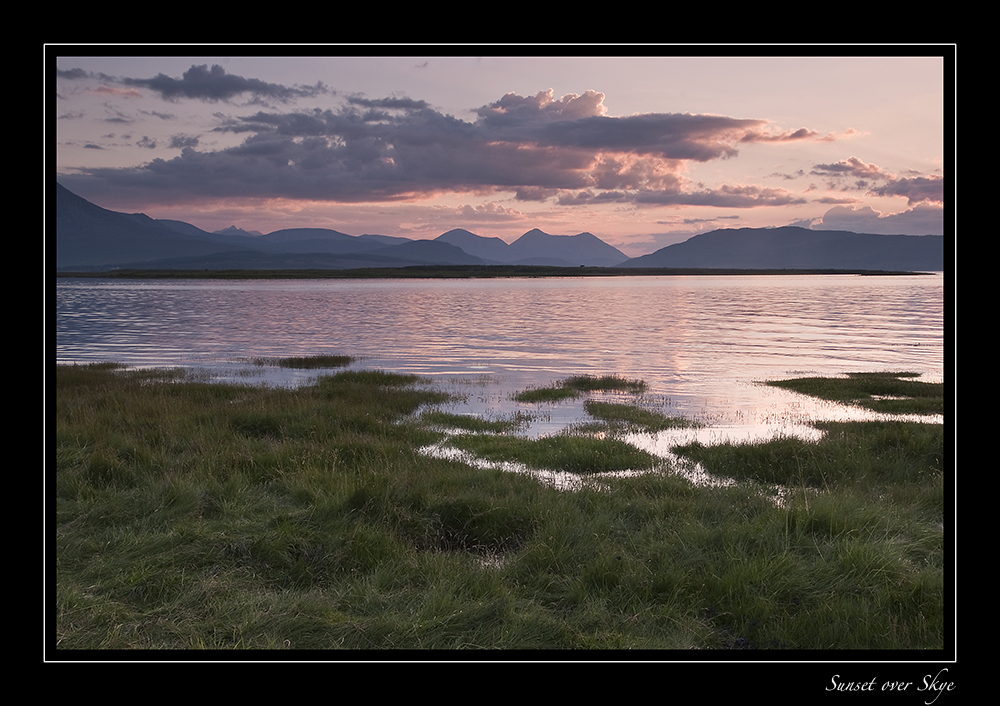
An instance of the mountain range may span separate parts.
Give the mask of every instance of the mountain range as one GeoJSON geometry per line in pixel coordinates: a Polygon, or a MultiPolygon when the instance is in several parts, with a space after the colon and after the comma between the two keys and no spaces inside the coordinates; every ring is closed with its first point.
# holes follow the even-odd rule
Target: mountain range
{"type": "Polygon", "coordinates": [[[423,265],[527,265],[664,268],[807,269],[865,269],[931,271],[944,270],[943,236],[868,235],[841,231],[820,231],[791,227],[767,229],[724,229],[701,234],[646,255],[632,258],[592,234],[552,235],[534,228],[509,244],[497,237],[484,237],[459,228],[427,240],[371,234],[351,235],[324,228],[289,228],[261,235],[232,227],[216,232],[207,232],[183,221],[152,218],[143,214],[127,214],[101,208],[57,184],[55,192],[56,269],[63,271],[101,271],[113,269],[255,269],[345,269],[423,265]]]}

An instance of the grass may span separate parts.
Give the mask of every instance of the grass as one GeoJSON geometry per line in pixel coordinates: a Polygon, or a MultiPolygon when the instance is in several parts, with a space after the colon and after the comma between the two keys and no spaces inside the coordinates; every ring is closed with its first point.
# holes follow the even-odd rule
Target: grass
{"type": "Polygon", "coordinates": [[[452,428],[472,432],[501,434],[516,432],[530,422],[530,415],[514,414],[507,418],[499,419],[484,419],[478,416],[454,414],[438,410],[428,410],[421,415],[422,421],[434,426],[444,428],[452,428]]]}
{"type": "MultiPolygon", "coordinates": [[[[52,464],[46,469],[54,547],[51,635],[54,652],[73,658],[83,650],[357,650],[744,649],[941,650],[945,647],[944,450],[938,425],[830,424],[823,442],[758,448],[688,449],[714,473],[729,473],[739,482],[723,488],[695,486],[658,460],[615,441],[569,434],[533,442],[513,435],[517,420],[503,420],[455,437],[479,454],[586,472],[621,466],[623,460],[650,473],[608,477],[569,493],[540,483],[531,477],[420,454],[420,447],[442,442],[458,418],[434,414],[446,397],[417,377],[372,371],[340,371],[299,389],[189,381],[175,371],[134,372],[111,365],[56,366],[52,464]]],[[[609,417],[624,413],[618,408],[591,408],[609,417]]]]}
{"type": "Polygon", "coordinates": [[[788,437],[752,444],[721,444],[708,446],[697,443],[676,447],[674,451],[702,464],[712,473],[736,479],[814,488],[826,488],[870,484],[873,490],[885,484],[919,487],[928,479],[935,488],[940,485],[944,456],[944,434],[942,425],[892,421],[888,422],[818,422],[814,425],[827,433],[816,443],[788,437]]]}
{"type": "Polygon", "coordinates": [[[832,401],[860,406],[873,411],[892,414],[944,414],[944,396],[943,383],[929,383],[912,379],[919,375],[911,372],[849,372],[846,378],[811,377],[769,381],[768,385],[782,388],[832,401]]]}
{"type": "Polygon", "coordinates": [[[349,366],[356,359],[346,355],[316,355],[312,356],[286,357],[254,357],[251,362],[259,366],[274,366],[295,369],[307,369],[340,368],[349,366]]]}
{"type": "Polygon", "coordinates": [[[641,392],[646,389],[646,383],[640,380],[631,380],[613,375],[599,377],[586,375],[569,377],[552,386],[525,390],[515,394],[514,399],[521,402],[554,402],[566,399],[578,397],[587,392],[602,391],[616,391],[641,392]]]}
{"type": "Polygon", "coordinates": [[[591,416],[606,423],[609,429],[615,431],[625,430],[629,431],[656,432],[669,429],[699,427],[701,423],[681,417],[671,417],[652,410],[642,408],[634,405],[593,400],[585,400],[584,405],[585,411],[591,416]]]}
{"type": "Polygon", "coordinates": [[[531,468],[585,474],[652,468],[655,464],[654,457],[624,442],[611,438],[600,438],[563,435],[530,439],[514,436],[478,435],[464,435],[449,440],[451,445],[474,454],[478,457],[494,461],[520,462],[531,468]]]}

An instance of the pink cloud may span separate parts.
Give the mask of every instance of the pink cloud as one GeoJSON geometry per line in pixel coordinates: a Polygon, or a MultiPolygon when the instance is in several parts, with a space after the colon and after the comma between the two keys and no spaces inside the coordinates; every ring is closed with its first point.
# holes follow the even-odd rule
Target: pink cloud
{"type": "Polygon", "coordinates": [[[117,97],[130,98],[136,98],[141,97],[141,93],[136,89],[119,88],[111,87],[103,84],[95,89],[89,89],[89,92],[99,94],[112,95],[117,97]]]}

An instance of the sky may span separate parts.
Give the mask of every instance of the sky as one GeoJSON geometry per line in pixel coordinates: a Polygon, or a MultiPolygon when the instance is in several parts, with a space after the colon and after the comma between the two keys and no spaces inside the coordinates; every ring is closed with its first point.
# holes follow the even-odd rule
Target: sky
{"type": "Polygon", "coordinates": [[[455,227],[511,242],[534,227],[556,236],[590,232],[633,257],[717,228],[796,226],[876,233],[943,234],[953,205],[944,180],[953,158],[954,73],[947,47],[839,47],[827,55],[813,47],[679,48],[668,45],[578,47],[563,55],[559,46],[357,46],[222,48],[203,55],[179,53],[178,48],[81,46],[47,47],[45,111],[52,127],[46,138],[46,167],[59,183],[102,208],[188,222],[210,232],[231,226],[263,233],[291,227],[321,227],[348,233],[434,238],[455,227]]]}

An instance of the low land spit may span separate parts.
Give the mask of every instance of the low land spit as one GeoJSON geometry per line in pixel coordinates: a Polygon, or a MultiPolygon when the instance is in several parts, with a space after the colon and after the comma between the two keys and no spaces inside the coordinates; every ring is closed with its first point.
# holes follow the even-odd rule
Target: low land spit
{"type": "Polygon", "coordinates": [[[58,271],[56,277],[73,277],[131,279],[399,279],[422,278],[447,279],[531,277],[590,277],[716,275],[824,275],[833,274],[856,275],[909,275],[926,273],[905,271],[841,269],[749,269],[727,268],[639,268],[583,266],[574,267],[531,265],[415,265],[403,267],[332,269],[247,270],[243,269],[215,270],[121,269],[101,271],[58,271]]]}

